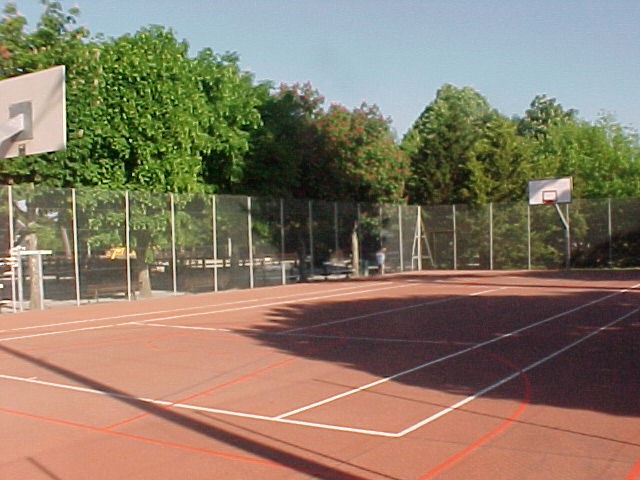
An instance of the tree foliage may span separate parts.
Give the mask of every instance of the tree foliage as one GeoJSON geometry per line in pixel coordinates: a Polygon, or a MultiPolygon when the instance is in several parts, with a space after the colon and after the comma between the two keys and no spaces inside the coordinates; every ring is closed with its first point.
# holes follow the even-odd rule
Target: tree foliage
{"type": "Polygon", "coordinates": [[[242,185],[240,189],[243,193],[280,198],[313,198],[313,187],[310,183],[310,172],[316,169],[318,154],[322,143],[316,122],[323,112],[324,97],[309,83],[304,84],[282,85],[272,93],[270,84],[260,85],[259,90],[262,100],[259,109],[263,126],[253,132],[242,185]]]}
{"type": "Polygon", "coordinates": [[[77,8],[64,13],[59,2],[44,0],[45,10],[36,29],[28,33],[25,20],[10,2],[5,8],[5,18],[0,25],[0,43],[5,54],[0,56],[0,72],[6,77],[61,64],[67,67],[67,111],[69,140],[66,152],[22,158],[3,167],[6,181],[47,183],[58,186],[96,185],[114,189],[126,188],[161,191],[187,192],[228,188],[240,175],[242,157],[248,149],[248,131],[258,125],[257,99],[250,76],[240,71],[234,55],[217,56],[207,49],[194,58],[189,57],[187,44],[176,39],[172,31],[156,26],[140,29],[137,33],[114,39],[90,39],[87,29],[76,27],[77,8]]]}
{"type": "Polygon", "coordinates": [[[592,124],[578,119],[576,110],[565,108],[552,97],[537,94],[522,118],[508,119],[491,108],[482,96],[469,87],[461,88],[445,85],[427,107],[404,138],[402,146],[410,157],[412,170],[408,189],[411,202],[429,204],[460,203],[481,204],[491,202],[525,199],[527,180],[538,178],[571,176],[574,180],[574,196],[588,198],[608,196],[627,196],[640,194],[638,182],[640,150],[638,134],[621,126],[609,115],[592,124]]]}
{"type": "Polygon", "coordinates": [[[313,197],[353,201],[397,203],[403,200],[405,183],[408,176],[408,160],[403,151],[399,149],[394,140],[388,120],[384,118],[377,106],[364,103],[360,107],[350,111],[341,105],[332,105],[326,114],[319,119],[318,128],[324,143],[320,164],[321,171],[315,171],[315,185],[320,188],[313,197]]]}
{"type": "Polygon", "coordinates": [[[327,110],[323,109],[324,98],[308,83],[303,85],[281,85],[278,91],[266,97],[261,109],[264,126],[254,134],[244,185],[246,191],[264,195],[332,200],[369,201],[402,201],[404,193],[404,186],[408,173],[407,159],[393,138],[388,120],[384,118],[377,106],[364,105],[351,111],[340,105],[331,105],[327,110]]]}
{"type": "Polygon", "coordinates": [[[337,104],[325,108],[323,96],[309,84],[283,85],[274,90],[269,83],[254,85],[253,76],[241,70],[237,54],[217,54],[208,48],[190,58],[187,42],[177,40],[172,31],[155,25],[115,39],[92,35],[78,23],[79,9],[64,10],[60,1],[42,0],[44,14],[31,30],[13,2],[6,3],[0,26],[0,79],[63,64],[66,68],[68,149],[64,152],[17,158],[0,166],[0,179],[5,183],[39,183],[56,187],[85,186],[155,191],[237,193],[274,197],[376,202],[447,203],[481,203],[524,199],[528,178],[573,176],[576,197],[640,195],[639,174],[639,134],[621,126],[609,115],[594,123],[579,120],[577,110],[564,108],[556,99],[545,94],[536,95],[521,118],[509,119],[497,112],[481,94],[469,87],[442,86],[398,146],[388,120],[376,106],[364,103],[353,110],[337,104]]]}
{"type": "Polygon", "coordinates": [[[479,192],[487,188],[483,185],[479,185],[473,182],[481,182],[486,176],[478,153],[486,144],[487,127],[498,115],[490,106],[486,99],[470,87],[458,88],[451,85],[444,85],[437,93],[435,100],[427,106],[414,125],[405,146],[411,157],[411,175],[408,187],[411,203],[443,204],[448,203],[473,203],[481,200],[479,192]]]}

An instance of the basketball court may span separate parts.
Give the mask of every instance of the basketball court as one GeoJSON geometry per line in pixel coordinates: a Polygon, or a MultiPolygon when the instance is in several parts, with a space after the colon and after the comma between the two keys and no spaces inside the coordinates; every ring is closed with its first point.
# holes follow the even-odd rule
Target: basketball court
{"type": "Polygon", "coordinates": [[[114,478],[335,479],[517,478],[638,479],[640,468],[640,415],[637,347],[640,341],[640,274],[632,270],[580,272],[441,272],[401,274],[366,280],[320,282],[45,311],[36,311],[4,316],[0,331],[0,420],[1,478],[58,479],[114,478]]]}

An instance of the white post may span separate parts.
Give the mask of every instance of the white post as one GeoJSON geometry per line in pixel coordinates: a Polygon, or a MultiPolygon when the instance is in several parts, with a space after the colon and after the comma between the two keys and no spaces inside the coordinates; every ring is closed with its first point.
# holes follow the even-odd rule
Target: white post
{"type": "Polygon", "coordinates": [[[217,239],[217,227],[216,214],[217,216],[216,207],[216,196],[212,194],[212,237],[213,247],[214,269],[214,291],[217,292],[218,290],[218,265],[217,246],[218,248],[217,239]]]}
{"type": "Polygon", "coordinates": [[[284,259],[285,255],[285,238],[284,215],[284,200],[280,198],[280,224],[281,246],[281,256],[280,260],[282,285],[286,285],[286,267],[284,259]]]}
{"type": "Polygon", "coordinates": [[[78,252],[78,230],[77,213],[76,190],[75,188],[72,188],[72,218],[73,228],[74,270],[75,279],[76,301],[77,306],[81,305],[80,304],[80,274],[78,252]]]}
{"type": "Polygon", "coordinates": [[[532,250],[531,241],[531,206],[527,204],[527,220],[528,242],[528,270],[531,270],[532,267],[531,262],[531,254],[532,250]]]}
{"type": "Polygon", "coordinates": [[[339,219],[338,212],[338,203],[334,201],[334,242],[335,248],[334,246],[334,251],[337,252],[339,248],[339,228],[338,217],[339,219]]]}
{"type": "Polygon", "coordinates": [[[452,212],[453,234],[453,264],[454,270],[457,270],[457,242],[456,219],[456,210],[455,205],[456,204],[452,205],[452,212]]]}
{"type": "Polygon", "coordinates": [[[13,254],[13,249],[15,245],[14,230],[14,218],[13,211],[14,207],[13,203],[12,186],[9,184],[8,189],[7,197],[8,203],[8,212],[9,234],[10,247],[9,251],[12,259],[11,273],[12,299],[12,309],[13,313],[16,313],[16,268],[18,267],[13,254]]]}
{"type": "Polygon", "coordinates": [[[489,205],[489,242],[490,266],[490,270],[494,270],[493,259],[494,254],[493,235],[493,201],[489,205]]]}
{"type": "Polygon", "coordinates": [[[125,241],[126,253],[125,257],[126,259],[127,293],[128,300],[131,301],[132,299],[131,265],[130,250],[130,211],[129,196],[129,192],[127,189],[125,192],[125,241]]]}
{"type": "Polygon", "coordinates": [[[399,204],[397,208],[398,210],[399,244],[400,268],[400,271],[403,272],[404,270],[404,265],[403,244],[403,240],[402,217],[402,208],[399,204]]]}
{"type": "Polygon", "coordinates": [[[252,206],[251,197],[247,197],[247,209],[248,213],[247,215],[248,233],[249,255],[250,282],[250,288],[254,288],[254,263],[253,250],[252,227],[252,206]]]}
{"type": "Polygon", "coordinates": [[[308,202],[308,218],[309,240],[310,241],[309,248],[310,263],[309,268],[309,276],[313,276],[314,262],[314,253],[313,230],[313,219],[312,206],[312,202],[310,199],[308,202]]]}
{"type": "Polygon", "coordinates": [[[170,192],[170,206],[171,232],[172,254],[172,273],[173,291],[174,295],[177,295],[177,269],[176,246],[175,216],[175,203],[174,194],[170,192]]]}
{"type": "Polygon", "coordinates": [[[613,254],[612,237],[613,237],[612,232],[612,218],[611,201],[611,197],[608,200],[608,248],[609,266],[613,265],[613,257],[612,252],[613,254]]]}

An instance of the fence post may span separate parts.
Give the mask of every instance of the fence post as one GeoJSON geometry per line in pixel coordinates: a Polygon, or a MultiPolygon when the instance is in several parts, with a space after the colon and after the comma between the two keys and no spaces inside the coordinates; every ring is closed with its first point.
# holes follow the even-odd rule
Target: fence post
{"type": "Polygon", "coordinates": [[[248,234],[249,258],[250,280],[250,288],[254,288],[254,264],[253,249],[252,226],[252,205],[251,198],[249,195],[247,198],[247,216],[248,234]]]}
{"type": "Polygon", "coordinates": [[[175,296],[177,293],[177,269],[176,246],[175,217],[175,206],[174,193],[170,193],[170,209],[171,233],[172,255],[172,272],[173,292],[175,296]]]}
{"type": "Polygon", "coordinates": [[[453,234],[453,264],[454,270],[457,270],[457,241],[456,218],[456,208],[454,203],[452,206],[452,212],[453,234]]]}
{"type": "Polygon", "coordinates": [[[493,202],[490,202],[489,207],[489,245],[490,253],[489,251],[490,257],[490,270],[494,269],[493,259],[494,255],[493,234],[493,202]]]}
{"type": "Polygon", "coordinates": [[[528,252],[528,270],[531,270],[532,266],[531,261],[532,252],[531,239],[531,207],[528,203],[527,206],[527,230],[528,252]]]}
{"type": "Polygon", "coordinates": [[[127,297],[130,302],[132,298],[131,266],[130,249],[130,211],[129,196],[129,192],[127,189],[125,192],[125,240],[126,256],[125,254],[126,262],[127,284],[127,297]]]}
{"type": "MultiPolygon", "coordinates": [[[[12,186],[8,185],[7,197],[8,205],[9,240],[10,243],[9,248],[9,255],[13,258],[13,249],[15,245],[14,220],[14,214],[13,195],[12,186]]],[[[17,313],[16,304],[17,299],[16,294],[17,287],[16,280],[16,267],[11,267],[11,281],[12,309],[13,313],[17,313]]]]}
{"type": "Polygon", "coordinates": [[[401,205],[397,205],[398,213],[398,225],[399,245],[400,267],[400,271],[403,272],[404,270],[404,265],[403,244],[403,240],[402,217],[402,209],[401,205]]]}
{"type": "Polygon", "coordinates": [[[72,187],[71,191],[72,197],[72,217],[73,239],[73,244],[74,270],[75,284],[76,298],[76,305],[80,307],[80,288],[78,248],[78,232],[77,209],[76,189],[72,187]]]}
{"type": "Polygon", "coordinates": [[[613,241],[612,234],[612,219],[611,202],[611,198],[608,198],[608,246],[609,266],[613,266],[613,250],[612,239],[613,241]]]}
{"type": "Polygon", "coordinates": [[[338,204],[337,202],[333,202],[334,210],[334,252],[338,252],[339,248],[339,229],[338,224],[339,226],[338,219],[338,204]]]}
{"type": "Polygon", "coordinates": [[[217,220],[216,218],[217,214],[216,207],[217,199],[216,195],[211,195],[212,205],[212,234],[214,266],[214,291],[217,292],[219,287],[218,286],[218,274],[217,237],[217,220]]]}
{"type": "Polygon", "coordinates": [[[285,252],[285,237],[284,214],[284,199],[281,198],[279,202],[280,208],[280,226],[281,248],[281,256],[280,260],[281,270],[281,275],[282,285],[285,285],[287,280],[286,275],[285,252]]]}
{"type": "MultiPolygon", "coordinates": [[[[310,269],[309,273],[310,277],[314,275],[314,250],[313,227],[313,217],[312,204],[312,200],[308,200],[308,224],[310,248],[309,247],[310,262],[309,269],[310,269]]],[[[304,259],[301,260],[304,262],[304,259]]]]}

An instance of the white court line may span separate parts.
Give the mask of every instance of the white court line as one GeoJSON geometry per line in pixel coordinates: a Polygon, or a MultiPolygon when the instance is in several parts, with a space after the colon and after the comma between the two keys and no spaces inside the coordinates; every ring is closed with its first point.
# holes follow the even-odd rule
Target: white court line
{"type": "Polygon", "coordinates": [[[225,328],[203,327],[190,326],[180,325],[173,325],[159,324],[136,322],[129,322],[128,325],[134,325],[143,326],[164,328],[177,329],[192,330],[207,331],[216,332],[233,333],[233,330],[225,328]]]}
{"type": "MultiPolygon", "coordinates": [[[[343,340],[385,343],[414,344],[445,345],[474,345],[470,342],[462,342],[439,340],[424,340],[396,338],[374,337],[352,336],[329,335],[317,334],[307,334],[302,333],[298,334],[290,334],[286,336],[319,339],[343,340]]],[[[244,335],[250,335],[254,336],[269,335],[278,336],[278,332],[270,334],[261,332],[256,334],[253,330],[233,330],[225,328],[203,327],[199,327],[183,325],[158,324],[135,322],[130,322],[126,325],[134,325],[174,329],[197,330],[204,331],[230,333],[238,333],[244,335]]]]}
{"type": "MultiPolygon", "coordinates": [[[[118,320],[128,318],[133,318],[143,316],[165,314],[171,312],[192,311],[192,310],[212,308],[211,304],[209,305],[202,305],[144,312],[123,314],[79,320],[40,325],[31,326],[0,330],[0,333],[4,333],[54,327],[78,324],[90,323],[108,320],[118,320]]],[[[291,302],[296,301],[296,297],[308,295],[316,295],[316,292],[304,292],[273,297],[269,300],[278,299],[289,299],[291,302]]],[[[261,301],[263,299],[248,299],[231,302],[217,303],[213,307],[221,307],[261,301]]],[[[341,292],[347,290],[354,290],[361,287],[361,285],[346,287],[327,290],[327,292],[341,292]]],[[[228,291],[216,292],[216,295],[228,293],[228,291]]],[[[258,305],[253,308],[258,308],[261,306],[258,305]]],[[[385,287],[380,290],[388,288],[389,287],[385,287]]]]}
{"type": "Polygon", "coordinates": [[[616,324],[640,312],[640,307],[631,311],[606,324],[565,346],[488,386],[431,416],[420,421],[398,432],[390,432],[319,423],[294,420],[278,417],[260,415],[172,402],[141,397],[135,397],[119,393],[37,380],[35,377],[27,378],[0,374],[0,379],[10,380],[68,390],[105,396],[133,401],[137,401],[162,406],[250,419],[337,431],[390,438],[400,438],[421,428],[475,400],[491,391],[569,350],[616,324]]]}
{"type": "Polygon", "coordinates": [[[27,339],[47,336],[51,336],[64,334],[69,333],[89,331],[117,327],[117,326],[128,325],[126,324],[111,324],[109,325],[97,326],[74,329],[40,333],[36,334],[31,334],[4,338],[0,338],[0,343],[17,340],[27,339]]]}
{"type": "Polygon", "coordinates": [[[580,344],[610,327],[640,312],[640,308],[636,308],[629,312],[599,328],[542,358],[537,361],[530,364],[516,372],[503,378],[497,382],[482,389],[474,394],[427,418],[399,432],[396,436],[401,437],[419,429],[426,425],[463,406],[497,388],[504,384],[537,367],[580,344]]]}
{"type": "MultiPolygon", "coordinates": [[[[625,289],[620,291],[612,293],[598,299],[590,301],[581,305],[530,324],[507,333],[473,345],[444,356],[429,361],[411,368],[344,392],[285,413],[277,416],[276,418],[285,418],[319,407],[388,382],[395,379],[459,356],[497,342],[504,339],[544,324],[561,317],[588,307],[629,291],[629,289],[625,289]]],[[[634,288],[640,285],[638,284],[630,288],[634,288]]]]}
{"type": "Polygon", "coordinates": [[[385,314],[394,313],[402,311],[450,302],[472,296],[476,296],[505,289],[511,287],[500,287],[498,288],[492,289],[465,295],[461,295],[449,296],[441,299],[388,309],[378,311],[335,320],[329,321],[307,326],[289,329],[276,333],[279,335],[286,335],[300,331],[313,329],[326,326],[339,324],[385,314]]]}
{"type": "Polygon", "coordinates": [[[285,419],[279,419],[274,417],[226,410],[179,403],[142,397],[137,397],[120,393],[90,388],[44,381],[38,380],[34,377],[29,378],[0,374],[0,379],[15,381],[83,393],[87,393],[119,399],[127,400],[130,402],[142,402],[159,406],[183,409],[244,418],[258,420],[330,430],[340,431],[374,436],[393,437],[398,435],[395,433],[328,424],[285,419]]]}

